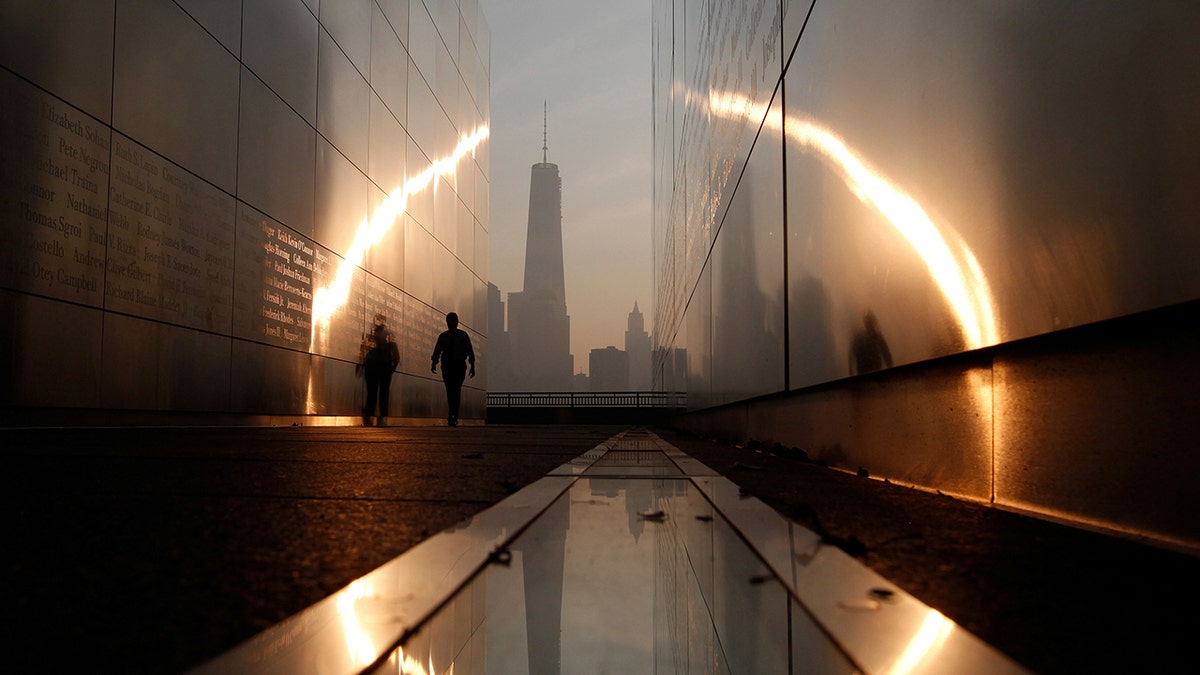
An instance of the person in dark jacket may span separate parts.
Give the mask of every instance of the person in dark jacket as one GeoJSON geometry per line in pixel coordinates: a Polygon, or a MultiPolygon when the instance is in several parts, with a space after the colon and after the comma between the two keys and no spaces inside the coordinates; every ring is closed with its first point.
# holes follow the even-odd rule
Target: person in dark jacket
{"type": "Polygon", "coordinates": [[[472,379],[475,375],[475,357],[469,335],[457,327],[459,321],[457,313],[451,312],[445,317],[448,329],[440,334],[433,353],[431,372],[436,373],[440,358],[442,369],[442,378],[446,389],[448,408],[448,425],[457,426],[461,397],[461,388],[467,373],[467,361],[470,365],[469,374],[472,379]]]}
{"type": "Polygon", "coordinates": [[[373,344],[364,356],[362,366],[367,389],[366,401],[363,412],[363,424],[369,425],[372,416],[376,416],[376,407],[378,402],[378,415],[375,422],[379,426],[385,426],[389,411],[390,381],[400,361],[398,347],[384,323],[380,322],[375,325],[371,340],[373,344]]]}

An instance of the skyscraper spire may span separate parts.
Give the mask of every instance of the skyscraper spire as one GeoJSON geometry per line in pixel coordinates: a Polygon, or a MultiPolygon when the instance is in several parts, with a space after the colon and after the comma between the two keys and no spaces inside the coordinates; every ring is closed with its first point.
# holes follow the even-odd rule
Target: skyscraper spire
{"type": "MultiPolygon", "coordinates": [[[[546,125],[544,120],[543,160],[531,167],[530,195],[525,265],[524,292],[538,291],[543,292],[556,303],[565,306],[565,294],[561,208],[562,198],[561,182],[557,165],[548,161],[546,134],[546,125]]],[[[544,119],[546,115],[544,102],[544,119]]]]}
{"type": "Polygon", "coordinates": [[[543,159],[531,166],[528,220],[524,268],[524,286],[522,291],[509,293],[507,322],[514,372],[513,383],[514,391],[567,391],[571,389],[574,375],[573,357],[570,353],[570,318],[566,312],[563,249],[562,206],[562,184],[558,166],[548,161],[547,138],[548,103],[544,102],[543,159]]]}

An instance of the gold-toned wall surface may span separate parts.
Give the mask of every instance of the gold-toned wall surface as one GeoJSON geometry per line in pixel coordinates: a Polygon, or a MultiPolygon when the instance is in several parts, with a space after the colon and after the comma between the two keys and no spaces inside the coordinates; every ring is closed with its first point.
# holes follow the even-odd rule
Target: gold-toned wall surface
{"type": "Polygon", "coordinates": [[[1093,496],[1133,494],[1100,486],[1137,478],[1105,469],[1159,456],[1193,465],[1179,420],[1155,412],[1163,397],[1122,397],[1122,378],[1152,376],[1147,381],[1195,413],[1194,370],[1164,368],[1137,343],[1110,346],[1099,359],[1111,377],[1088,387],[1091,376],[1068,345],[1039,362],[1012,361],[1008,345],[1072,334],[1063,331],[1195,303],[1200,296],[1200,268],[1190,259],[1200,247],[1200,133],[1200,93],[1189,74],[1200,68],[1200,8],[1185,3],[871,2],[866,0],[698,1],[656,3],[653,35],[655,328],[658,388],[687,391],[697,427],[743,439],[803,438],[806,450],[826,451],[837,466],[1073,520],[1200,540],[1200,530],[1147,501],[1136,527],[1093,496]],[[1144,412],[1119,416],[1123,434],[1100,434],[1084,453],[1084,439],[1093,437],[1086,409],[1107,409],[1105,395],[1144,412]],[[1071,490],[1059,489],[1052,470],[1084,463],[1071,490]],[[1048,385],[1040,378],[1059,367],[1067,373],[1048,385]],[[686,350],[686,369],[673,365],[678,351],[686,350]]]}
{"type": "MultiPolygon", "coordinates": [[[[45,3],[20,0],[0,5],[0,135],[6,150],[0,169],[0,306],[3,312],[0,402],[17,420],[22,410],[67,408],[115,413],[206,413],[230,419],[281,416],[359,417],[366,394],[356,367],[364,338],[377,322],[385,322],[402,356],[391,386],[392,417],[445,417],[442,382],[429,371],[429,357],[447,312],[457,311],[481,358],[486,358],[488,27],[475,0],[349,0],[338,2],[275,0],[247,3],[51,0],[45,3]]],[[[481,377],[466,383],[463,418],[483,419],[486,386],[481,377]]]]}
{"type": "Polygon", "coordinates": [[[803,450],[806,459],[850,472],[865,471],[871,477],[1155,542],[1195,553],[1200,551],[1200,495],[1193,484],[1200,467],[1194,440],[1200,436],[1200,398],[1193,385],[1200,377],[1200,301],[1188,303],[832,383],[693,412],[674,422],[690,432],[743,444],[754,440],[769,449],[778,442],[785,451],[803,450]]]}

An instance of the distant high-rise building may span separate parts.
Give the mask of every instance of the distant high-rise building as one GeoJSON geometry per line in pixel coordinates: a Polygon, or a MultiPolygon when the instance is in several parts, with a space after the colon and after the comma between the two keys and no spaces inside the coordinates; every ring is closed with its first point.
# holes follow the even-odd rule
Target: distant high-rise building
{"type": "Polygon", "coordinates": [[[590,380],[588,375],[582,372],[577,372],[573,378],[573,392],[586,392],[590,391],[590,380]]]}
{"type": "Polygon", "coordinates": [[[629,391],[629,358],[626,352],[618,349],[614,346],[609,346],[603,349],[591,349],[589,360],[589,374],[591,391],[598,392],[629,391]]]}
{"type": "Polygon", "coordinates": [[[627,330],[625,334],[625,350],[628,355],[629,367],[629,388],[633,391],[650,391],[652,387],[651,354],[651,339],[644,327],[644,317],[635,301],[634,308],[628,316],[627,330]]]}
{"type": "Polygon", "coordinates": [[[487,287],[488,293],[488,319],[486,372],[487,376],[485,383],[489,390],[498,391],[511,391],[513,383],[513,359],[506,326],[505,304],[500,289],[494,284],[489,282],[487,287]]]}
{"type": "Polygon", "coordinates": [[[513,390],[571,391],[573,379],[573,358],[570,352],[570,319],[566,312],[563,258],[561,206],[561,180],[557,165],[547,161],[547,150],[544,132],[543,161],[533,165],[531,175],[524,282],[523,292],[510,292],[508,302],[508,330],[513,362],[513,390]]]}

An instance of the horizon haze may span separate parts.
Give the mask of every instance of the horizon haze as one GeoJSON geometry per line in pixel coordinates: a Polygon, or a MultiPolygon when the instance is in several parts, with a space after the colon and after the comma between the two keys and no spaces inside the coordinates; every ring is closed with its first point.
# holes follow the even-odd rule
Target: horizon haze
{"type": "Polygon", "coordinates": [[[562,176],[564,262],[567,312],[571,319],[571,343],[575,373],[588,372],[588,352],[611,345],[623,349],[628,314],[636,301],[647,319],[647,331],[653,328],[651,225],[651,163],[650,8],[645,3],[622,0],[610,3],[481,0],[491,32],[491,90],[489,280],[500,288],[506,303],[509,292],[522,291],[531,169],[543,157],[543,104],[547,110],[547,160],[558,165],[562,176]]]}

